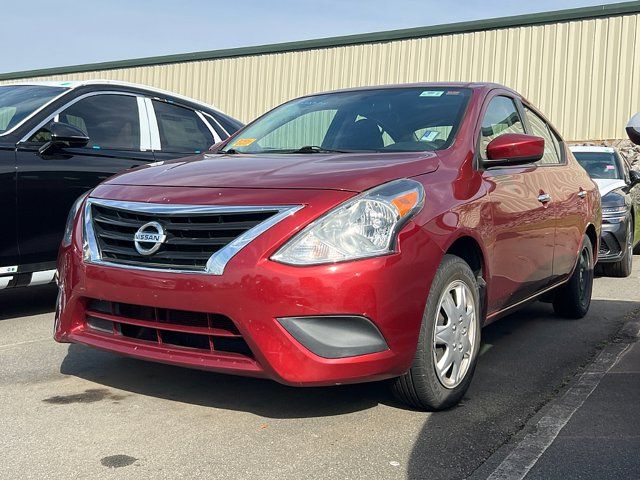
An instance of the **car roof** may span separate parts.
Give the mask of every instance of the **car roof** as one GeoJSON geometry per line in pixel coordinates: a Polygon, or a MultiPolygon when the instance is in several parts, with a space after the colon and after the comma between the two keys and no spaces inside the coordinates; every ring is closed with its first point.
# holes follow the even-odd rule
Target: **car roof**
{"type": "Polygon", "coordinates": [[[332,93],[363,91],[399,88],[467,88],[477,90],[485,90],[500,89],[508,91],[514,95],[523,98],[520,94],[514,90],[504,85],[490,82],[418,82],[414,83],[405,83],[389,84],[365,86],[333,90],[322,92],[316,92],[304,96],[309,96],[332,93]]]}
{"type": "Polygon", "coordinates": [[[570,146],[570,150],[573,152],[586,152],[611,153],[615,153],[616,149],[612,147],[598,146],[570,146]]]}
{"type": "Polygon", "coordinates": [[[133,88],[165,96],[169,96],[178,99],[210,109],[218,111],[214,106],[198,100],[172,92],[141,84],[104,79],[95,79],[93,80],[69,81],[24,81],[6,84],[2,86],[29,85],[51,87],[65,88],[72,90],[82,87],[89,86],[116,86],[133,88]]]}

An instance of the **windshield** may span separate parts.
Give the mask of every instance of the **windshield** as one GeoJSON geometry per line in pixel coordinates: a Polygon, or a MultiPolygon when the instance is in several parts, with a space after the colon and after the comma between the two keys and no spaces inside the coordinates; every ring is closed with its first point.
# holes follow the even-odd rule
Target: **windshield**
{"type": "Polygon", "coordinates": [[[21,85],[19,86],[0,86],[0,134],[5,133],[23,120],[33,112],[68,89],[61,87],[42,86],[30,85],[21,85]]]}
{"type": "Polygon", "coordinates": [[[364,90],[323,94],[296,99],[277,108],[254,122],[229,144],[221,153],[321,153],[327,151],[352,152],[392,152],[431,151],[447,148],[454,139],[471,94],[470,89],[438,87],[411,87],[364,90]]]}
{"type": "Polygon", "coordinates": [[[617,161],[616,154],[607,152],[573,152],[574,155],[583,168],[584,168],[592,179],[624,179],[619,167],[619,162],[617,161]]]}

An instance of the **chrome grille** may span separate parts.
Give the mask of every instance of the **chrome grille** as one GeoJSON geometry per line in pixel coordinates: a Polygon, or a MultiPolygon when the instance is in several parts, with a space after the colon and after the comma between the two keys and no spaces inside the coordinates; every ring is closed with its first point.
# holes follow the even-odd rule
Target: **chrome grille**
{"type": "Polygon", "coordinates": [[[237,207],[170,205],[111,201],[107,200],[89,199],[85,211],[86,249],[92,262],[122,265],[137,268],[156,269],[185,272],[205,272],[221,274],[227,261],[252,239],[277,222],[300,207],[237,207]],[[157,251],[148,255],[141,254],[135,247],[134,236],[148,222],[157,222],[164,228],[166,239],[157,251]]]}

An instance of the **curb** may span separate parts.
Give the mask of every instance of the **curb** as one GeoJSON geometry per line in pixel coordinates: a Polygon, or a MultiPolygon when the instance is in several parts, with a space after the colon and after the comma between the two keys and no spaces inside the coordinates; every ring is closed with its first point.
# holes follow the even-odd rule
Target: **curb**
{"type": "Polygon", "coordinates": [[[466,480],[521,480],[525,477],[575,413],[583,404],[614,365],[623,357],[633,344],[640,340],[640,308],[625,315],[625,322],[610,341],[584,369],[576,374],[567,387],[530,419],[526,425],[506,443],[485,460],[466,480]]]}

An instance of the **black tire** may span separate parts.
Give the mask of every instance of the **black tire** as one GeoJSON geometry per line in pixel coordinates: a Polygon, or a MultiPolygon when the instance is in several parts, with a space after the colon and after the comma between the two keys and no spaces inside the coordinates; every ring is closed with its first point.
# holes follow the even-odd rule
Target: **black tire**
{"type": "Polygon", "coordinates": [[[413,407],[424,410],[440,410],[448,408],[458,403],[465,393],[471,382],[477,361],[480,344],[481,313],[478,287],[476,279],[468,264],[459,257],[451,255],[445,255],[434,278],[428,297],[420,331],[417,348],[412,367],[402,376],[395,379],[392,388],[395,395],[399,400],[413,407]],[[445,387],[436,373],[436,356],[434,344],[434,331],[439,310],[440,301],[448,287],[455,282],[462,282],[468,286],[472,294],[475,311],[475,322],[474,339],[471,349],[466,372],[457,385],[452,388],[445,387]]]}
{"type": "Polygon", "coordinates": [[[624,255],[618,262],[604,263],[602,265],[602,271],[605,276],[623,278],[629,277],[632,271],[633,256],[634,250],[633,246],[634,240],[634,226],[630,219],[629,225],[627,227],[627,236],[624,247],[625,251],[624,255]]]}
{"type": "Polygon", "coordinates": [[[591,301],[594,274],[593,261],[593,248],[591,242],[587,236],[585,236],[582,243],[574,271],[568,282],[556,291],[553,303],[554,310],[556,314],[562,317],[574,319],[578,319],[584,317],[588,312],[591,301]]]}

